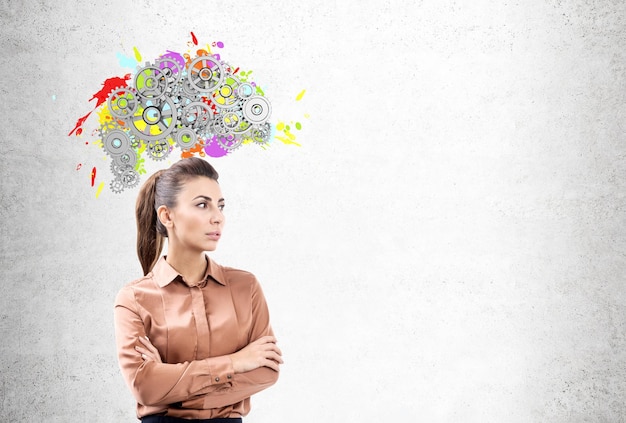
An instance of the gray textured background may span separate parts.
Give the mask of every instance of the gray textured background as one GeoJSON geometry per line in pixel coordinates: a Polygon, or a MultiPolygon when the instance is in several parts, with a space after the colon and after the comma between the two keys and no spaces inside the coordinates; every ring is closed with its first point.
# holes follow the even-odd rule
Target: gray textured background
{"type": "Polygon", "coordinates": [[[106,190],[96,200],[87,169],[98,164],[102,181],[109,177],[100,150],[66,134],[93,103],[86,102],[105,78],[126,73],[115,58],[118,51],[130,56],[135,45],[147,61],[168,49],[182,50],[194,30],[200,42],[225,41],[224,56],[232,63],[252,69],[272,102],[275,118],[290,119],[309,112],[298,148],[276,144],[267,152],[244,147],[228,158],[214,160],[228,204],[226,233],[214,257],[221,263],[253,271],[263,284],[286,361],[278,385],[256,396],[248,422],[626,422],[625,253],[625,89],[626,7],[623,1],[382,1],[304,2],[67,1],[0,1],[1,47],[4,63],[0,86],[1,134],[0,194],[2,290],[0,298],[0,422],[23,422],[42,417],[51,422],[134,422],[134,403],[118,372],[113,341],[112,304],[116,291],[141,273],[134,252],[134,190],[116,196],[106,190]],[[294,96],[304,88],[308,92],[296,109],[294,96]]]}

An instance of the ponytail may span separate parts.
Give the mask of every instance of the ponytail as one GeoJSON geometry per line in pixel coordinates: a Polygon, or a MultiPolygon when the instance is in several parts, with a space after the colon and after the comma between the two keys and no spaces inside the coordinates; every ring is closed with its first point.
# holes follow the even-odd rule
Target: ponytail
{"type": "Polygon", "coordinates": [[[163,170],[159,170],[148,178],[141,188],[136,203],[137,243],[137,254],[145,275],[149,273],[158,260],[164,245],[164,236],[159,229],[164,228],[158,219],[155,207],[155,203],[156,183],[163,170]]]}
{"type": "Polygon", "coordinates": [[[149,177],[141,188],[137,198],[136,209],[137,233],[137,253],[145,275],[149,273],[160,257],[168,233],[164,225],[159,221],[156,211],[158,207],[164,205],[171,209],[175,208],[178,195],[185,181],[194,177],[206,177],[218,181],[218,172],[208,162],[196,157],[191,157],[177,162],[168,169],[158,171],[149,177]]]}

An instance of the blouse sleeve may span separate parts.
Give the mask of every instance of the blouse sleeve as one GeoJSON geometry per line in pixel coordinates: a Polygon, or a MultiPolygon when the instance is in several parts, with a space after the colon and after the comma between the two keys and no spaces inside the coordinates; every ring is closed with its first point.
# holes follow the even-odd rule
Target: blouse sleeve
{"type": "MultiPolygon", "coordinates": [[[[265,366],[248,372],[235,374],[230,357],[226,355],[180,363],[157,363],[153,361],[144,361],[134,348],[141,345],[138,338],[145,335],[144,325],[140,317],[132,288],[126,287],[119,292],[115,305],[115,330],[119,364],[126,382],[137,401],[145,406],[163,406],[181,402],[184,408],[215,408],[227,406],[243,400],[275,383],[279,373],[265,366]]],[[[249,338],[249,343],[266,335],[273,335],[269,320],[269,313],[263,293],[255,278],[251,290],[252,312],[252,325],[249,338]]]]}

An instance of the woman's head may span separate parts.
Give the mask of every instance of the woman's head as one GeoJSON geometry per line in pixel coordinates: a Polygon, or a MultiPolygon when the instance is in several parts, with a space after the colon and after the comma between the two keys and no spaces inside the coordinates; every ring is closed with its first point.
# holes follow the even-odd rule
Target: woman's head
{"type": "Polygon", "coordinates": [[[199,158],[190,158],[181,160],[173,165],[169,169],[161,170],[149,177],[140,189],[136,205],[137,233],[137,252],[145,275],[150,271],[160,256],[164,243],[164,238],[169,237],[171,242],[182,242],[184,247],[195,248],[214,249],[216,240],[213,232],[218,231],[223,223],[221,212],[223,201],[217,180],[219,175],[209,163],[199,158]]]}

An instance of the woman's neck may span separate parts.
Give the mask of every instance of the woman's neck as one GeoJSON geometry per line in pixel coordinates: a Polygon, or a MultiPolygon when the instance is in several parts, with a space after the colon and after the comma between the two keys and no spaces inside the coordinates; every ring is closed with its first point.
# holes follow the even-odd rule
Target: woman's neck
{"type": "Polygon", "coordinates": [[[166,260],[176,271],[182,275],[187,284],[192,285],[198,284],[204,277],[208,263],[205,257],[205,252],[180,251],[182,249],[174,248],[170,245],[167,252],[166,260]]]}

